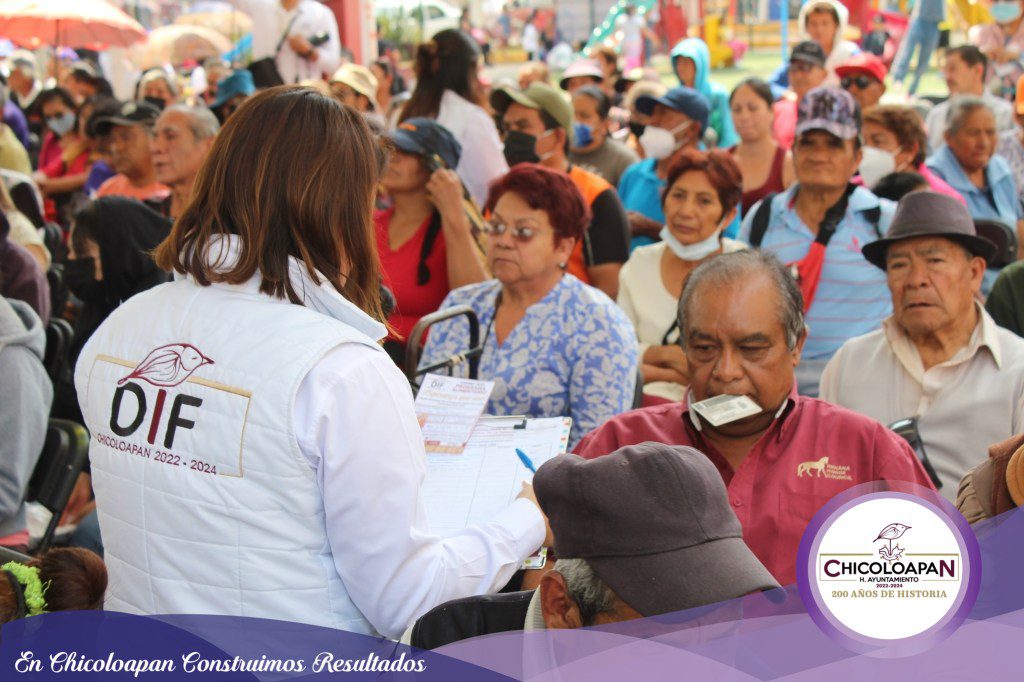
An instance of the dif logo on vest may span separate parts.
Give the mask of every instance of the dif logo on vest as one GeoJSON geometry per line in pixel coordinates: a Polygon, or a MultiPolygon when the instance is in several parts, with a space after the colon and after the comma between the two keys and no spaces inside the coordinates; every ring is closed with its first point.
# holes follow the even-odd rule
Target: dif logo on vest
{"type": "Polygon", "coordinates": [[[102,355],[96,358],[89,378],[89,405],[109,405],[108,431],[97,430],[93,439],[108,448],[147,460],[156,465],[166,465],[206,474],[242,476],[242,444],[252,392],[222,384],[203,377],[202,368],[215,364],[214,360],[189,343],[176,343],[158,347],[138,362],[102,355]],[[126,375],[125,368],[133,368],[126,375]]]}
{"type": "Polygon", "coordinates": [[[824,633],[851,650],[879,657],[899,657],[913,655],[932,647],[953,633],[966,618],[974,604],[980,587],[981,563],[977,540],[959,511],[933,491],[909,483],[889,485],[896,489],[877,491],[879,484],[864,484],[838,495],[815,515],[802,538],[797,561],[797,579],[800,595],[810,616],[824,633]]]}

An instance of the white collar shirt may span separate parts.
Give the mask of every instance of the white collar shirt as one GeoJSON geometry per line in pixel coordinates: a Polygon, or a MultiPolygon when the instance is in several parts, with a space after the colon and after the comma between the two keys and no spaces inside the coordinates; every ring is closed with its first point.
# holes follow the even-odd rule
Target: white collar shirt
{"type": "Polygon", "coordinates": [[[1024,430],[1024,340],[997,325],[980,304],[976,304],[979,321],[967,344],[948,360],[926,370],[916,347],[893,317],[886,319],[879,330],[848,341],[829,362],[822,376],[820,398],[864,414],[886,425],[915,416],[925,451],[942,483],[941,494],[951,501],[955,500],[959,480],[968,470],[986,459],[988,447],[1024,430]]]}

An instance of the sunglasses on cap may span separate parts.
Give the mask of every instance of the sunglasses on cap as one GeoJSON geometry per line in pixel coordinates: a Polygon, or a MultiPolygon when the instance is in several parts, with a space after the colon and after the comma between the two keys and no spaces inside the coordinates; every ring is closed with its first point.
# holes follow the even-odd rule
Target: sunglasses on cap
{"type": "Polygon", "coordinates": [[[841,79],[841,87],[848,90],[850,87],[855,85],[859,89],[865,89],[877,81],[869,76],[862,74],[855,76],[846,76],[841,79]]]}
{"type": "Polygon", "coordinates": [[[486,235],[493,237],[499,237],[509,232],[511,237],[517,242],[525,244],[532,240],[540,231],[530,227],[509,227],[503,223],[493,220],[489,220],[484,222],[481,226],[481,231],[486,235]]]}

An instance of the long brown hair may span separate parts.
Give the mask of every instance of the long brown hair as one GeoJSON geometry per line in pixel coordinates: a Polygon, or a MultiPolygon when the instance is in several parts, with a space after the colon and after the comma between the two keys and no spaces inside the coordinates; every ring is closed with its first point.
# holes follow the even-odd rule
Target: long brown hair
{"type": "Polygon", "coordinates": [[[473,103],[480,104],[481,95],[478,82],[471,72],[480,55],[480,49],[475,40],[465,32],[457,29],[446,29],[436,34],[431,40],[418,45],[415,56],[414,70],[417,80],[416,87],[400,115],[400,122],[415,117],[436,118],[439,112],[442,97],[446,89],[473,103]]]}
{"type": "Polygon", "coordinates": [[[314,89],[300,86],[283,86],[267,89],[246,101],[228,120],[197,176],[193,196],[166,239],[154,252],[159,267],[191,275],[202,287],[217,282],[240,284],[260,273],[260,292],[299,304],[303,301],[288,279],[288,256],[301,260],[312,280],[319,284],[318,270],[340,293],[370,315],[381,321],[380,269],[372,223],[372,204],[386,155],[360,114],[314,89]],[[209,261],[210,240],[217,235],[239,235],[240,247],[238,262],[228,270],[219,270],[209,261]]]}

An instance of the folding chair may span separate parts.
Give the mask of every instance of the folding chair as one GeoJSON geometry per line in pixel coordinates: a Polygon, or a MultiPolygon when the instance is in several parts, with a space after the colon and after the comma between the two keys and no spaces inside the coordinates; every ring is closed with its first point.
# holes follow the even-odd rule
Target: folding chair
{"type": "Polygon", "coordinates": [[[5,547],[0,546],[0,565],[3,565],[9,562],[16,562],[24,564],[32,560],[32,557],[5,547]]]}
{"type": "Polygon", "coordinates": [[[53,317],[48,323],[46,329],[46,344],[43,363],[48,375],[52,382],[56,382],[60,371],[68,359],[68,354],[73,340],[74,334],[72,327],[65,319],[53,317]]]}
{"type": "Polygon", "coordinates": [[[978,235],[987,239],[996,245],[997,249],[996,253],[988,267],[998,270],[1015,261],[1018,247],[1018,238],[1015,228],[999,220],[987,219],[975,219],[974,224],[978,235]]]}
{"type": "Polygon", "coordinates": [[[68,291],[64,279],[64,264],[53,262],[45,274],[50,291],[51,305],[51,315],[58,317],[63,313],[68,296],[68,291]]]}
{"type": "Polygon", "coordinates": [[[452,375],[454,367],[468,361],[468,376],[472,379],[478,378],[479,364],[483,349],[480,340],[480,328],[479,321],[474,311],[468,305],[450,307],[425,316],[413,327],[406,349],[406,371],[407,377],[415,393],[420,386],[418,378],[429,373],[435,373],[441,370],[446,370],[448,374],[452,375]],[[422,351],[422,339],[431,325],[465,315],[469,325],[469,348],[465,351],[422,369],[417,369],[422,351]]]}
{"type": "Polygon", "coordinates": [[[27,499],[38,503],[51,512],[52,516],[43,535],[34,548],[35,554],[47,551],[52,543],[54,535],[79,475],[83,470],[88,458],[89,435],[84,427],[74,422],[58,419],[50,419],[44,447],[29,483],[27,499]]]}
{"type": "Polygon", "coordinates": [[[44,244],[51,255],[54,263],[62,262],[64,255],[64,236],[61,227],[55,223],[51,222],[44,222],[43,227],[43,236],[44,244]]]}
{"type": "Polygon", "coordinates": [[[887,427],[908,442],[937,490],[942,488],[942,483],[937,474],[926,453],[918,428],[918,420],[916,416],[911,418],[902,419],[892,423],[887,427]]]}
{"type": "Polygon", "coordinates": [[[633,401],[632,409],[639,409],[643,403],[643,395],[644,381],[641,367],[638,367],[637,372],[637,376],[633,401]]]}

